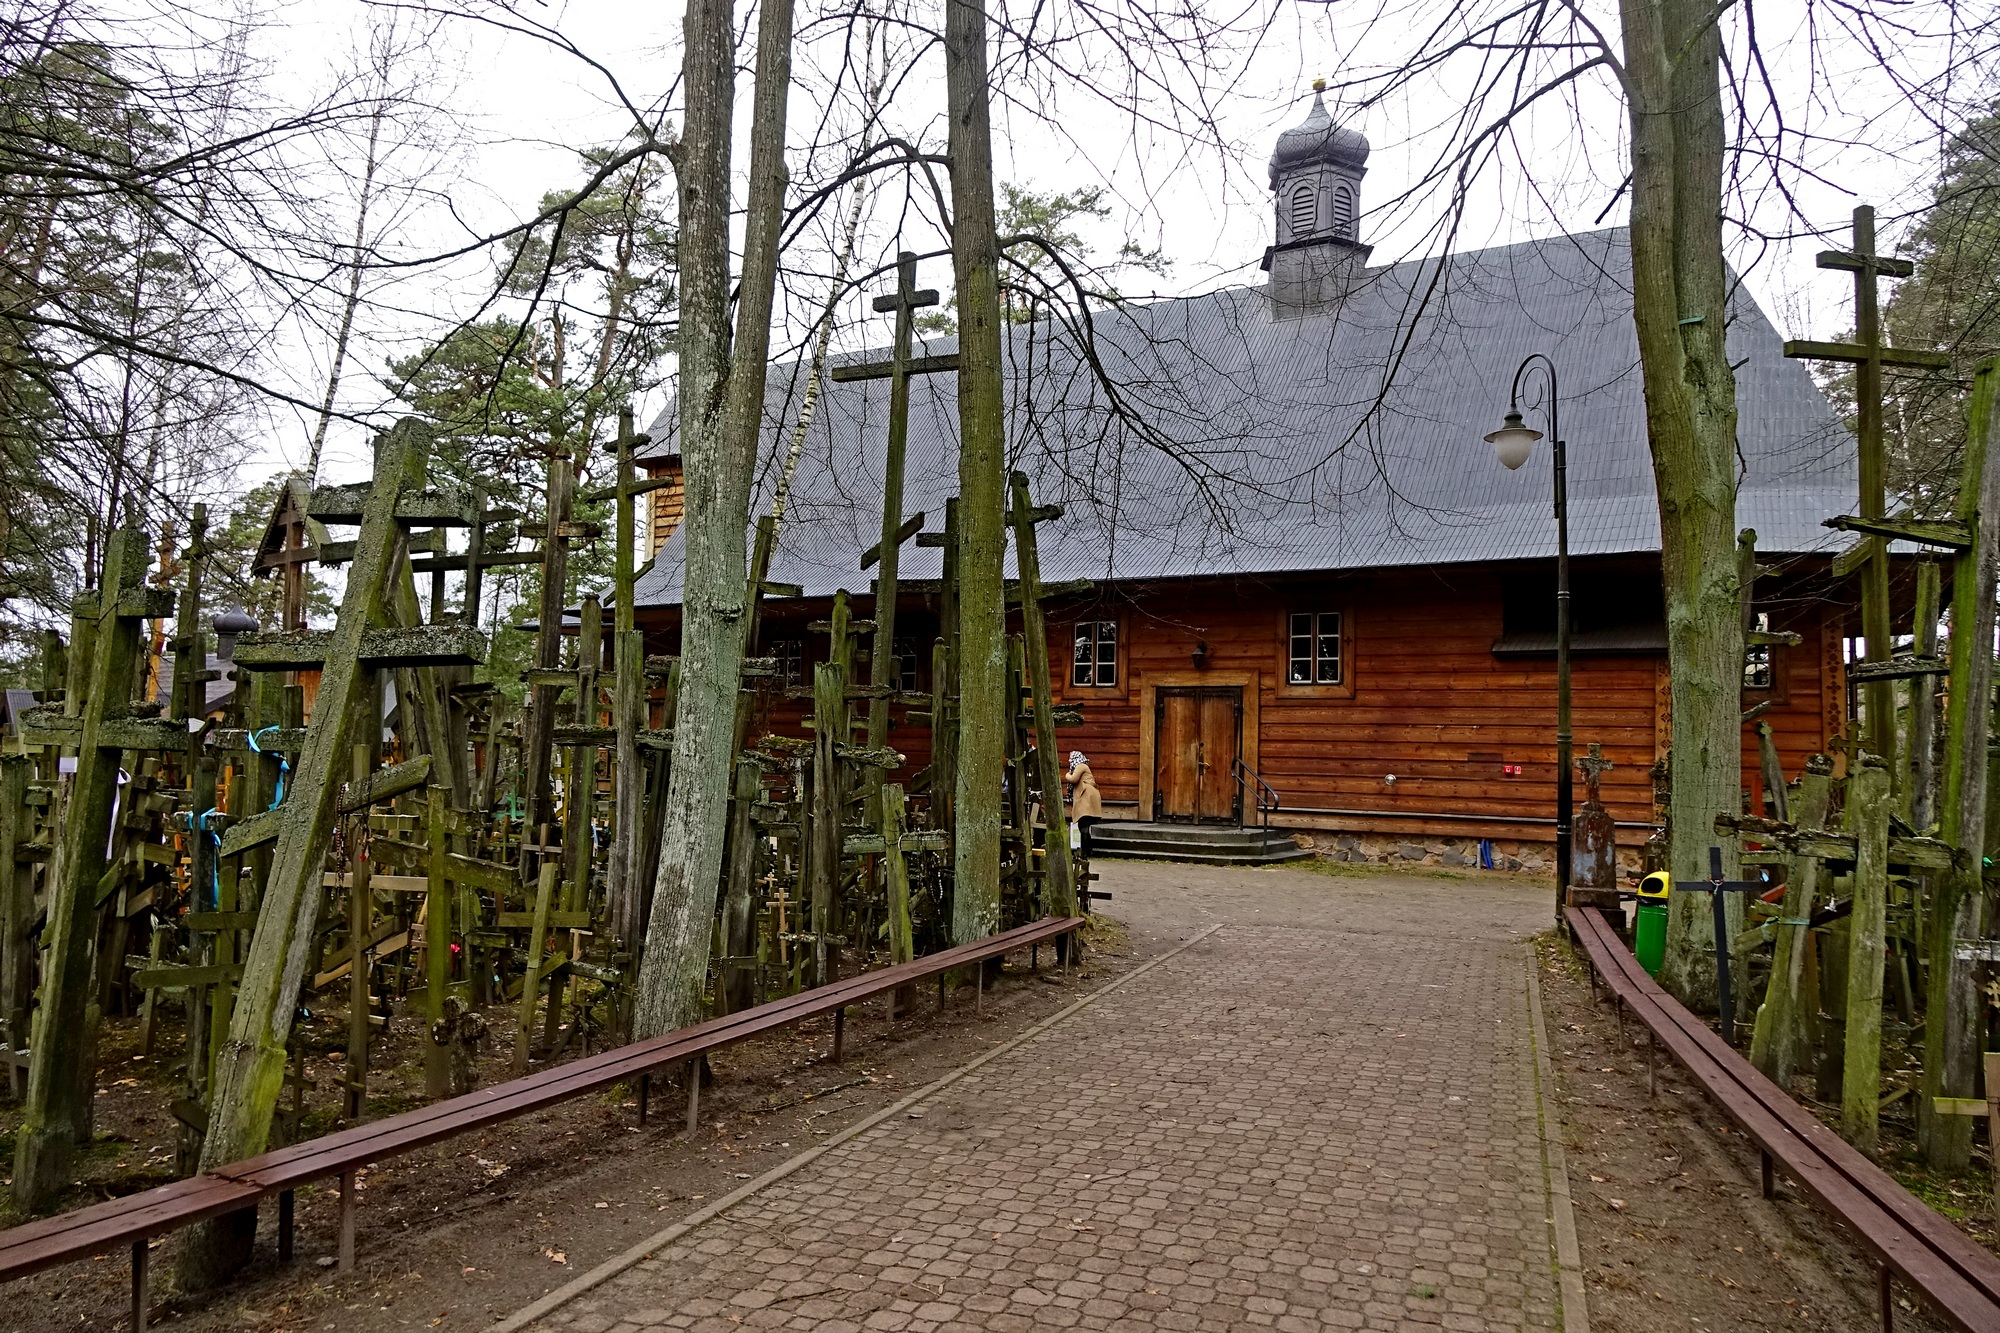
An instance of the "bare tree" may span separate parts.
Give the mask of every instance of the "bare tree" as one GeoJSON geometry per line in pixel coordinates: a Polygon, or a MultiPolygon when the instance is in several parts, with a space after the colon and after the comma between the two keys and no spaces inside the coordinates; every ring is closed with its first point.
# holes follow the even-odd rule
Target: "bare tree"
{"type": "Polygon", "coordinates": [[[766,367],[787,175],[784,143],[791,77],[792,0],[766,0],[760,8],[749,166],[750,187],[742,280],[733,329],[730,318],[729,189],[734,71],[733,17],[727,0],[690,0],[684,32],[684,130],[674,156],[681,201],[680,443],[684,469],[686,553],[682,619],[682,663],[662,848],[635,1004],[636,1035],[653,1036],[696,1020],[702,1013],[709,949],[719,890],[743,641],[748,501],[763,420],[766,367]]]}

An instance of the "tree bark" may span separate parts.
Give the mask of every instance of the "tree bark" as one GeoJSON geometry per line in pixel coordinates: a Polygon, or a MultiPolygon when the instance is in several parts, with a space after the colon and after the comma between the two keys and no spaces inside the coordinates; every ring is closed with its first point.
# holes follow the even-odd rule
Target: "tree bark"
{"type": "MultiPolygon", "coordinates": [[[[1727,274],[1721,243],[1721,183],[1725,139],[1719,76],[1721,48],[1711,6],[1694,0],[1621,0],[1633,169],[1630,239],[1634,307],[1661,524],[1662,564],[1671,669],[1672,734],[1670,871],[1678,884],[1706,880],[1715,815],[1740,810],[1742,636],[1735,551],[1736,394],[1725,346],[1727,274]]],[[[1688,1004],[1713,1003],[1712,929],[1705,894],[1677,892],[1672,899],[1662,984],[1688,1004]]]]}
{"type": "Polygon", "coordinates": [[[367,223],[374,194],[374,178],[377,170],[380,132],[386,112],[386,102],[378,100],[372,113],[352,245],[348,287],[344,300],[325,391],[310,448],[305,475],[309,484],[316,480],[343,372],[355,318],[361,298],[367,223]]]}
{"type": "Polygon", "coordinates": [[[1003,711],[1007,649],[1003,579],[1006,542],[1004,519],[1005,456],[998,259],[989,115],[986,16],[982,0],[947,0],[945,33],[953,218],[952,235],[959,331],[958,390],[961,440],[957,580],[959,625],[958,692],[952,939],[961,944],[995,933],[1000,918],[1000,812],[1006,737],[1012,728],[1003,711]]]}
{"type": "Polygon", "coordinates": [[[1935,878],[1927,949],[1929,982],[1925,1031],[1924,1075],[1918,1107],[1920,1135],[1929,1163],[1939,1170],[1963,1170],[1969,1164],[1973,1138],[1972,1118],[1931,1114],[1933,1096],[1973,1096],[1980,1055],[1983,1006],[1972,962],[1955,957],[1955,941],[1982,936],[1982,855],[1992,841],[1986,761],[1990,737],[1996,590],[2000,585],[2000,449],[1996,449],[1996,388],[2000,388],[2000,358],[1978,369],[1969,405],[1967,446],[1956,516],[1975,525],[1973,548],[1954,563],[1946,753],[1939,810],[1941,836],[1971,857],[1967,871],[1945,871],[1935,878]]]}
{"type": "Polygon", "coordinates": [[[728,0],[689,0],[684,26],[685,134],[675,156],[681,200],[680,426],[685,488],[682,652],[663,840],[635,1003],[635,1035],[645,1039],[687,1024],[700,1017],[724,852],[737,701],[744,648],[748,503],[761,425],[786,171],[784,153],[793,15],[792,0],[767,0],[760,10],[744,261],[733,355],[729,315],[729,177],[734,51],[728,0]]]}

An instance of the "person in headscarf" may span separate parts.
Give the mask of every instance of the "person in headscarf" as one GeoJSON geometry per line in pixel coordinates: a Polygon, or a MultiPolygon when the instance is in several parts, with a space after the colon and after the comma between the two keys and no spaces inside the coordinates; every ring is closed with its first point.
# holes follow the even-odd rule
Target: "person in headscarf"
{"type": "Polygon", "coordinates": [[[1091,853],[1091,828],[1103,818],[1101,796],[1085,754],[1079,750],[1072,750],[1069,755],[1069,765],[1063,779],[1069,802],[1069,819],[1079,831],[1081,852],[1087,860],[1091,853]]]}

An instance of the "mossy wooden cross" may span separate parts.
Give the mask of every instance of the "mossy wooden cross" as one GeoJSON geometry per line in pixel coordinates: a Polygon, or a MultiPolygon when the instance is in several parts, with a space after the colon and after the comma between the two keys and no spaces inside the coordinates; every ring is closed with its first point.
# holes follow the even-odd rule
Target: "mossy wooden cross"
{"type": "Polygon", "coordinates": [[[304,980],[321,909],[323,867],[351,760],[348,734],[355,705],[381,665],[477,658],[476,633],[459,627],[378,630],[390,579],[406,556],[398,523],[436,524],[441,517],[420,493],[429,446],[428,428],[407,418],[391,430],[378,447],[374,484],[344,506],[313,504],[331,522],[358,521],[359,533],[335,629],[329,632],[247,638],[238,644],[238,664],[275,670],[320,663],[323,675],[285,800],[268,817],[263,830],[276,845],[227,1040],[218,1055],[210,1121],[200,1163],[205,1171],[263,1151],[283,1083],[286,1048],[299,989],[304,980]]]}
{"type": "Polygon", "coordinates": [[[97,592],[78,594],[77,617],[94,625],[95,647],[89,658],[87,693],[77,714],[47,704],[26,713],[24,733],[31,744],[75,745],[77,760],[61,825],[61,844],[43,939],[46,959],[31,1043],[27,1099],[16,1145],[13,1194],[19,1211],[35,1212],[68,1182],[71,1154],[88,1139],[94,1070],[91,1054],[95,1019],[92,978],[99,900],[97,888],[106,871],[123,750],[178,749],[186,742],[185,727],[172,721],[132,717],[131,687],[140,650],[142,621],[174,612],[174,591],[142,586],[148,562],[145,534],[134,527],[115,531],[107,544],[103,579],[97,592]]]}
{"type": "MultiPolygon", "coordinates": [[[[902,512],[909,405],[909,376],[957,369],[959,359],[953,354],[920,358],[912,357],[915,311],[939,303],[938,291],[915,287],[917,256],[909,251],[898,254],[896,291],[874,298],[873,310],[896,314],[890,361],[837,367],[831,375],[837,381],[885,378],[890,380],[888,433],[884,464],[884,498],[880,541],[859,560],[862,569],[879,564],[873,610],[877,627],[870,682],[879,690],[897,685],[894,639],[901,545],[919,533],[925,516],[916,514],[906,523],[902,512]]],[[[869,703],[868,745],[878,747],[888,744],[889,698],[879,695],[869,703]]]]}
{"type": "Polygon", "coordinates": [[[1910,261],[1877,254],[1873,208],[1863,205],[1853,211],[1853,250],[1820,252],[1816,261],[1819,268],[1847,271],[1855,276],[1855,343],[1786,342],[1785,356],[1855,365],[1859,448],[1859,515],[1831,518],[1826,525],[1864,534],[1860,544],[1836,563],[1836,576],[1858,567],[1863,575],[1863,626],[1867,662],[1877,669],[1857,668],[1850,675],[1867,683],[1867,748],[1896,769],[1895,705],[1889,676],[1884,670],[1890,659],[1891,637],[1887,543],[1891,538],[1964,549],[1970,538],[1957,531],[1931,531],[1948,525],[1911,523],[1890,519],[1886,512],[1887,470],[1883,433],[1882,369],[1887,366],[1917,369],[1948,367],[1949,358],[1937,353],[1887,347],[1882,338],[1877,281],[1881,277],[1909,277],[1914,270],[1910,261]]]}
{"type": "MultiPolygon", "coordinates": [[[[1009,518],[1013,530],[1021,606],[1026,673],[1031,691],[1032,724],[1045,826],[1045,878],[1040,906],[1045,913],[1061,916],[1075,915],[1076,899],[1066,814],[1062,799],[1064,766],[1058,758],[1052,698],[1053,676],[1048,654],[1045,623],[1041,603],[1046,591],[1041,578],[1035,524],[1060,517],[1062,510],[1059,505],[1032,506],[1027,475],[1019,471],[1012,473],[1009,518]]],[[[1065,959],[1071,938],[1063,936],[1056,945],[1065,959]]]]}
{"type": "Polygon", "coordinates": [[[1736,1043],[1730,960],[1732,939],[1727,924],[1726,893],[1762,892],[1766,887],[1762,880],[1732,881],[1725,880],[1721,847],[1712,845],[1710,849],[1710,877],[1705,887],[1711,896],[1717,977],[1717,993],[1722,1036],[1731,1046],[1736,1043]]]}

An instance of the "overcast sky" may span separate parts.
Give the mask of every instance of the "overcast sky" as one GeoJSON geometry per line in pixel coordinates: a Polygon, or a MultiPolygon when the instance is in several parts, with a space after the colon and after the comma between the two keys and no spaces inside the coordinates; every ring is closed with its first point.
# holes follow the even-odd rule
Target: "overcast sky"
{"type": "MultiPolygon", "coordinates": [[[[1257,264],[1273,228],[1263,163],[1278,132],[1304,116],[1316,75],[1340,83],[1402,59],[1417,16],[1440,6],[1375,0],[1306,5],[1254,1],[1245,11],[1265,33],[1218,70],[1214,104],[1223,151],[1135,132],[1133,122],[1095,95],[1043,89],[1033,113],[1008,104],[996,108],[997,177],[1043,191],[1105,185],[1116,210],[1093,238],[1110,250],[1127,237],[1163,251],[1174,267],[1164,278],[1138,274],[1123,290],[1187,292],[1258,280],[1257,264]]],[[[678,72],[679,4],[602,0],[598,3],[523,7],[605,68],[601,73],[574,54],[464,18],[446,21],[425,67],[425,89],[456,112],[438,128],[448,147],[408,155],[438,197],[411,209],[403,243],[411,251],[456,242],[466,229],[496,227],[531,210],[541,195],[578,179],[575,149],[614,142],[627,128],[606,74],[640,105],[657,105],[678,72]]],[[[1938,146],[1921,119],[1856,53],[1830,48],[1846,65],[1811,78],[1802,34],[1775,25],[1795,21],[1793,5],[1760,8],[1773,83],[1801,126],[1825,138],[1805,151],[1815,172],[1791,177],[1797,209],[1815,225],[1840,233],[1858,201],[1901,213],[1926,198],[1938,146]]],[[[1622,108],[1602,78],[1567,105],[1552,104],[1518,126],[1501,163],[1475,188],[1453,248],[1472,248],[1622,221],[1622,108]]],[[[1363,208],[1403,201],[1361,224],[1378,262],[1432,251],[1441,197],[1401,198],[1423,174],[1457,105],[1457,72],[1447,71],[1429,85],[1359,114],[1333,109],[1373,142],[1363,208]]],[[[490,268],[479,262],[403,284],[367,314],[343,406],[358,410],[382,405],[377,376],[387,356],[403,352],[470,308],[490,268]]],[[[1766,247],[1734,234],[1731,245],[1752,290],[1788,336],[1830,336],[1846,324],[1851,280],[1812,269],[1812,237],[1766,247]]],[[[324,85],[383,12],[352,0],[292,4],[264,36],[280,81],[324,85]]],[[[942,57],[933,49],[895,99],[889,123],[941,149],[942,57]]],[[[803,88],[794,103],[794,142],[810,138],[832,42],[802,47],[803,88]]],[[[247,484],[303,456],[307,425],[280,421],[272,447],[245,472],[247,484]]],[[[358,468],[364,431],[337,432],[326,471],[339,478],[358,468]]],[[[1764,230],[1794,228],[1785,202],[1768,193],[1753,205],[1764,230]]],[[[302,344],[293,360],[300,385],[314,383],[324,350],[302,344]]],[[[923,281],[948,289],[948,264],[928,264],[923,281]]],[[[1912,48],[1911,63],[1940,65],[1948,56],[1912,48]]],[[[878,208],[873,232],[880,241],[888,224],[878,208]]],[[[827,11],[806,3],[800,23],[827,11]]],[[[330,197],[329,214],[353,205],[330,197]]]]}

